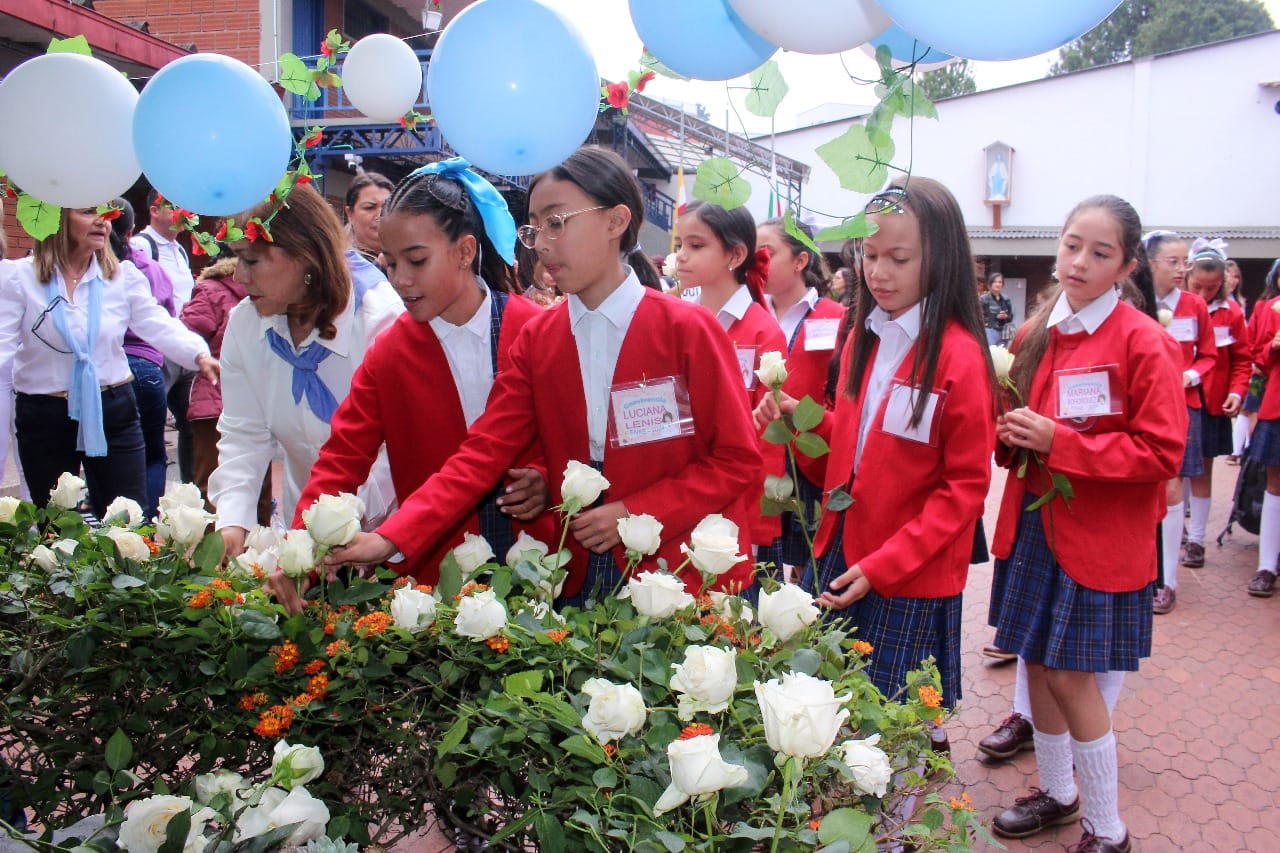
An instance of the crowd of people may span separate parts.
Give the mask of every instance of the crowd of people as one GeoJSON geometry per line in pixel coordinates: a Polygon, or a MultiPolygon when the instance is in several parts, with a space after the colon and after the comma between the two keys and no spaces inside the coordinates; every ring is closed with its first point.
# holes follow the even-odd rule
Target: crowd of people
{"type": "MultiPolygon", "coordinates": [[[[568,462],[590,464],[610,486],[569,524],[570,563],[558,604],[583,606],[617,588],[627,568],[617,521],[646,512],[663,523],[658,557],[680,567],[680,547],[703,517],[718,513],[735,526],[743,559],[712,586],[752,594],[754,570],[805,585],[832,614],[849,617],[873,649],[868,674],[885,694],[896,694],[924,659],[936,661],[944,706],[960,701],[961,599],[971,563],[989,559],[981,517],[995,465],[1008,471],[990,550],[996,558],[990,613],[997,648],[1020,661],[1015,712],[981,748],[1002,758],[1034,745],[1041,786],[995,818],[996,833],[1017,838],[1084,817],[1083,850],[1130,850],[1117,799],[1117,755],[1110,715],[1125,674],[1151,654],[1153,617],[1176,606],[1177,566],[1202,567],[1213,458],[1241,456],[1231,417],[1257,411],[1250,454],[1269,467],[1254,595],[1272,595],[1280,546],[1280,378],[1280,302],[1260,301],[1246,326],[1223,245],[1142,230],[1137,211],[1114,195],[1087,198],[1066,214],[1056,254],[1056,288],[1020,327],[998,271],[980,289],[960,206],[944,185],[917,175],[893,182],[864,208],[875,233],[848,246],[836,273],[779,219],[757,224],[745,210],[694,201],[678,219],[674,295],[638,245],[644,198],[630,167],[612,151],[586,147],[530,182],[527,223],[517,226],[499,192],[459,158],[420,167],[398,183],[362,174],[345,197],[348,228],[312,186],[296,186],[284,207],[268,201],[236,219],[270,222],[270,235],[247,234],[195,279],[163,198],[148,197],[149,225],[131,242],[133,211],[63,210],[60,228],[26,259],[0,263],[0,399],[30,496],[41,500],[63,470],[85,470],[92,513],[122,495],[153,511],[163,489],[165,406],[188,434],[190,478],[204,491],[230,557],[243,552],[251,529],[278,516],[292,526],[320,495],[357,491],[366,506],[364,531],[325,558],[331,566],[384,564],[432,584],[444,553],[477,532],[502,554],[522,531],[549,542],[568,462]],[[788,455],[762,433],[808,398],[821,404],[826,456],[788,455]],[[766,476],[793,478],[802,510],[779,518],[761,510],[766,476]],[[777,393],[756,374],[767,352],[785,356],[788,376],[777,393]],[[641,398],[664,414],[644,421],[628,414],[641,398]],[[282,456],[283,490],[272,495],[270,468],[282,456]]],[[[300,606],[296,585],[267,580],[286,607],[300,606]]],[[[690,567],[681,576],[696,592],[703,579],[690,567]]]]}

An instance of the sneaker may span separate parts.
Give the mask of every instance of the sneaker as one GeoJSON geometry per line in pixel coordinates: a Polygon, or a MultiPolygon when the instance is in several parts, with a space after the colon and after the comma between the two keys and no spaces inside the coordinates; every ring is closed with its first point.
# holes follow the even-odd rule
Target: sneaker
{"type": "Polygon", "coordinates": [[[1015,805],[1001,812],[994,820],[992,826],[996,835],[1007,838],[1024,838],[1035,834],[1049,827],[1075,822],[1081,817],[1079,796],[1070,804],[1061,804],[1047,793],[1034,787],[1030,794],[1016,799],[1015,805]]]}
{"type": "Polygon", "coordinates": [[[1189,568],[1202,568],[1205,564],[1205,552],[1203,544],[1192,542],[1188,542],[1185,546],[1182,561],[1182,565],[1189,568]]]}
{"type": "Polygon", "coordinates": [[[978,746],[979,751],[994,759],[1009,759],[1021,751],[1034,749],[1033,727],[1030,720],[1015,712],[1005,719],[993,733],[982,740],[978,746]]]}
{"type": "Polygon", "coordinates": [[[1255,574],[1248,585],[1248,592],[1250,596],[1266,598],[1274,595],[1276,586],[1277,574],[1263,570],[1259,570],[1255,574]]]}
{"type": "Polygon", "coordinates": [[[1172,611],[1176,605],[1176,593],[1174,589],[1167,587],[1161,587],[1154,592],[1152,609],[1153,614],[1160,615],[1166,614],[1172,611]]]}
{"type": "Polygon", "coordinates": [[[1127,829],[1123,838],[1118,842],[1114,842],[1108,839],[1096,835],[1091,824],[1086,820],[1082,820],[1082,825],[1084,832],[1080,841],[1068,848],[1068,853],[1131,853],[1132,847],[1127,829]]]}
{"type": "Polygon", "coordinates": [[[1017,659],[1017,653],[1000,648],[994,645],[987,645],[980,651],[984,656],[1000,662],[1010,662],[1017,659]]]}

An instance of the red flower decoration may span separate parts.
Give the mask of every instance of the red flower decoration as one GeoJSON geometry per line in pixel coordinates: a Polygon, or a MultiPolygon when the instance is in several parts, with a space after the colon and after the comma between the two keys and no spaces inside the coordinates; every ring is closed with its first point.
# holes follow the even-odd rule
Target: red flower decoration
{"type": "Polygon", "coordinates": [[[629,100],[630,88],[626,82],[608,84],[607,89],[607,99],[610,106],[620,109],[625,109],[628,105],[629,100]]]}
{"type": "Polygon", "coordinates": [[[5,185],[4,192],[7,197],[11,199],[17,199],[17,194],[13,188],[13,187],[9,185],[5,185]]]}
{"type": "Polygon", "coordinates": [[[311,175],[307,174],[302,175],[297,175],[295,182],[295,187],[308,185],[312,183],[313,179],[311,175]]]}
{"type": "Polygon", "coordinates": [[[118,218],[122,215],[122,208],[110,207],[99,215],[105,221],[109,222],[118,218]]]}
{"type": "Polygon", "coordinates": [[[244,230],[246,239],[252,242],[255,242],[260,239],[268,243],[273,242],[269,233],[259,222],[250,220],[245,226],[244,230]]]}
{"type": "Polygon", "coordinates": [[[327,41],[321,43],[320,49],[322,54],[326,57],[332,57],[332,50],[327,41]]]}
{"type": "Polygon", "coordinates": [[[202,256],[207,254],[204,248],[199,241],[193,240],[191,247],[191,252],[193,255],[202,256]]]}
{"type": "Polygon", "coordinates": [[[636,80],[635,91],[639,92],[643,91],[647,83],[656,77],[656,72],[651,70],[645,72],[636,80]]]}
{"type": "Polygon", "coordinates": [[[219,226],[215,234],[215,239],[220,241],[225,239],[227,231],[227,224],[224,219],[219,226]]]}
{"type": "Polygon", "coordinates": [[[315,128],[314,131],[304,138],[304,146],[307,148],[313,148],[321,143],[323,136],[323,130],[320,128],[315,128]]]}

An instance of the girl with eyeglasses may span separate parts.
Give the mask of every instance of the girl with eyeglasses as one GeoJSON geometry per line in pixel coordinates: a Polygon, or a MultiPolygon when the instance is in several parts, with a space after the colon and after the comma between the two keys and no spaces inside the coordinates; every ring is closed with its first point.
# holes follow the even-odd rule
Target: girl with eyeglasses
{"type": "MultiPolygon", "coordinates": [[[[571,459],[598,467],[611,484],[595,505],[572,518],[568,543],[572,556],[560,603],[583,604],[592,593],[610,595],[621,581],[626,559],[617,530],[617,520],[630,514],[651,514],[663,524],[659,553],[673,569],[685,561],[679,547],[707,514],[720,513],[740,526],[740,546],[746,548],[748,508],[743,494],[754,482],[760,459],[731,345],[706,311],[642,286],[628,263],[649,263],[643,252],[634,252],[645,208],[640,188],[627,163],[612,151],[583,147],[559,166],[535,177],[530,185],[529,224],[518,229],[520,241],[533,248],[567,299],[529,322],[511,348],[511,367],[498,373],[487,407],[449,461],[412,494],[375,534],[365,534],[329,555],[330,564],[381,562],[397,551],[415,560],[473,508],[487,490],[527,451],[539,452],[545,461],[552,504],[560,503],[564,468],[571,459]]],[[[736,589],[751,584],[751,567],[744,561],[718,578],[714,589],[736,589]]],[[[687,585],[696,592],[702,584],[696,568],[682,573],[687,585]]]]}
{"type": "MultiPolygon", "coordinates": [[[[126,330],[130,328],[166,356],[216,381],[219,367],[204,342],[157,303],[145,278],[132,263],[118,261],[109,244],[110,225],[98,208],[62,209],[56,233],[36,243],[33,256],[9,265],[0,286],[0,376],[12,371],[17,444],[29,492],[35,501],[44,502],[63,471],[78,472],[83,464],[92,511],[100,518],[111,500],[121,495],[147,505],[145,448],[129,365],[123,345],[126,330]]],[[[0,412],[0,423],[8,423],[7,412],[0,412]]]]}
{"type": "MultiPolygon", "coordinates": [[[[824,510],[815,545],[818,563],[807,570],[804,585],[819,592],[818,603],[858,627],[858,637],[872,644],[868,673],[886,696],[905,688],[908,673],[933,656],[941,676],[942,704],[951,708],[960,697],[961,596],[989,483],[994,439],[994,376],[979,309],[969,243],[959,205],[943,185],[914,175],[873,197],[866,211],[877,230],[862,242],[852,330],[844,348],[835,403],[819,429],[831,446],[826,472],[824,510]]],[[[779,409],[767,398],[759,414],[776,418],[779,409]]],[[[782,410],[794,410],[795,400],[784,396],[782,410]]]]}
{"type": "MultiPolygon", "coordinates": [[[[501,194],[459,157],[426,165],[407,176],[387,199],[378,230],[389,277],[407,310],[378,340],[354,374],[349,393],[334,415],[330,437],[319,454],[293,517],[293,526],[301,526],[301,513],[322,495],[350,492],[366,479],[384,443],[398,500],[402,502],[450,460],[485,409],[497,378],[510,369],[512,345],[525,325],[543,312],[534,302],[513,296],[516,228],[501,194]]],[[[462,516],[393,568],[424,583],[437,584],[441,559],[469,533],[483,535],[497,554],[504,555],[515,541],[512,520],[530,521],[548,505],[545,474],[528,464],[528,452],[517,466],[498,473],[462,516]]],[[[531,529],[534,537],[546,537],[551,530],[531,529]]]]}
{"type": "Polygon", "coordinates": [[[1016,652],[1026,663],[1039,786],[994,818],[995,833],[1017,839],[1084,818],[1084,834],[1076,849],[1100,853],[1126,853],[1132,846],[1118,811],[1117,755],[1108,702],[1098,676],[1109,671],[1134,671],[1151,652],[1157,525],[1164,512],[1164,488],[1182,459],[1187,412],[1172,340],[1148,315],[1120,300],[1114,285],[1135,271],[1142,251],[1140,220],[1132,205],[1114,196],[1095,196],[1081,202],[1068,215],[1057,246],[1057,274],[1063,290],[1018,331],[1010,377],[1019,393],[1005,398],[1010,407],[997,421],[997,463],[1009,468],[992,548],[997,558],[992,586],[990,619],[998,646],[1016,652]],[[1074,494],[1067,509],[1061,495],[1031,509],[1052,487],[1048,472],[1066,477],[1074,494]]]}

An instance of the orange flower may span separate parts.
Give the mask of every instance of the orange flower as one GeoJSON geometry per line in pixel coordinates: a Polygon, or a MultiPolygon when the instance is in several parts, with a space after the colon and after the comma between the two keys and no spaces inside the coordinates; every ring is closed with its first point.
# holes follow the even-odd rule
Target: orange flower
{"type": "Polygon", "coordinates": [[[258,691],[254,693],[243,695],[239,701],[239,705],[241,709],[250,712],[260,705],[266,704],[268,697],[265,692],[258,691]]]}
{"type": "Polygon", "coordinates": [[[603,744],[603,750],[607,756],[611,757],[617,754],[618,748],[615,744],[611,743],[603,744]]]}
{"type": "Polygon", "coordinates": [[[918,695],[920,700],[926,707],[933,708],[940,708],[942,701],[942,697],[938,690],[931,686],[927,685],[918,688],[918,695]]]}
{"type": "Polygon", "coordinates": [[[329,677],[325,674],[321,673],[313,676],[310,680],[308,686],[308,694],[315,699],[322,699],[327,695],[329,683],[329,677]]]}
{"type": "Polygon", "coordinates": [[[973,811],[974,809],[971,796],[968,792],[963,792],[960,797],[951,797],[949,801],[951,808],[956,810],[973,811]]]}
{"type": "Polygon", "coordinates": [[[209,589],[205,588],[196,593],[188,602],[188,607],[194,609],[202,609],[210,605],[213,598],[213,594],[209,589]]]}
{"type": "Polygon", "coordinates": [[[679,737],[680,740],[686,740],[701,736],[714,734],[715,730],[710,725],[703,723],[695,723],[683,729],[679,737]]]}
{"type": "Polygon", "coordinates": [[[455,600],[459,601],[463,598],[475,592],[483,592],[489,588],[487,585],[474,582],[469,582],[463,586],[458,594],[454,596],[455,600]]]}
{"type": "Polygon", "coordinates": [[[504,653],[510,649],[510,641],[506,638],[499,635],[487,639],[486,642],[489,648],[499,653],[504,653]]]}
{"type": "Polygon", "coordinates": [[[382,611],[376,611],[365,615],[356,620],[352,629],[364,636],[371,636],[383,633],[393,623],[393,618],[389,613],[382,611]]]}
{"type": "Polygon", "coordinates": [[[275,674],[282,674],[298,663],[299,658],[297,645],[291,641],[287,641],[281,645],[272,648],[271,653],[276,656],[275,669],[275,674]]]}
{"type": "Polygon", "coordinates": [[[160,550],[160,546],[150,537],[144,537],[144,541],[153,557],[158,554],[160,550]]]}
{"type": "Polygon", "coordinates": [[[218,590],[229,590],[232,588],[232,584],[227,580],[223,578],[216,578],[210,582],[209,587],[218,590]]]}
{"type": "Polygon", "coordinates": [[[809,822],[809,828],[815,831],[819,830],[821,823],[821,819],[814,819],[809,822]]]}
{"type": "Polygon", "coordinates": [[[875,649],[871,643],[861,640],[855,640],[852,645],[853,650],[859,654],[866,656],[871,654],[875,649]]]}
{"type": "Polygon", "coordinates": [[[397,590],[403,587],[406,587],[412,582],[408,576],[400,576],[393,582],[392,587],[393,590],[397,590]]]}
{"type": "Polygon", "coordinates": [[[314,675],[324,668],[326,666],[326,662],[322,659],[315,659],[306,665],[304,670],[307,675],[314,675]]]}
{"type": "Polygon", "coordinates": [[[304,692],[293,697],[290,701],[290,706],[298,708],[306,708],[314,698],[309,692],[304,692]]]}
{"type": "Polygon", "coordinates": [[[335,657],[349,650],[351,645],[345,640],[340,639],[329,643],[326,648],[326,655],[331,658],[335,657]]]}
{"type": "Polygon", "coordinates": [[[291,726],[294,714],[293,709],[286,705],[275,705],[260,714],[259,723],[254,727],[254,732],[260,736],[270,738],[278,737],[286,733],[291,726]]]}
{"type": "Polygon", "coordinates": [[[555,629],[547,632],[547,635],[552,641],[558,643],[567,637],[571,633],[565,629],[555,629]]]}
{"type": "Polygon", "coordinates": [[[429,584],[418,584],[414,586],[416,590],[425,594],[433,594],[433,586],[429,584]]]}

